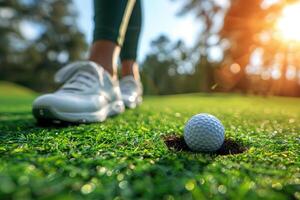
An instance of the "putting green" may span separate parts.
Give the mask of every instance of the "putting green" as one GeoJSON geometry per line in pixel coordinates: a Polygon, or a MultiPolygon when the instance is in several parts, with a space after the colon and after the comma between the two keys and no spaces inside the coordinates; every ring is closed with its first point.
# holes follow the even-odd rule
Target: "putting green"
{"type": "Polygon", "coordinates": [[[0,92],[0,199],[133,199],[137,198],[152,199],[264,199],[300,199],[300,105],[299,99],[272,97],[268,98],[233,95],[204,95],[200,94],[154,97],[146,97],[142,106],[134,110],[129,110],[119,116],[109,119],[105,123],[64,127],[40,127],[36,125],[31,113],[31,103],[34,98],[33,94],[25,94],[21,96],[11,95],[0,92]],[[164,142],[166,136],[175,135],[180,136],[186,121],[193,115],[202,112],[210,113],[218,117],[223,123],[226,129],[226,137],[249,149],[243,153],[232,155],[217,155],[197,154],[168,148],[164,142]]]}

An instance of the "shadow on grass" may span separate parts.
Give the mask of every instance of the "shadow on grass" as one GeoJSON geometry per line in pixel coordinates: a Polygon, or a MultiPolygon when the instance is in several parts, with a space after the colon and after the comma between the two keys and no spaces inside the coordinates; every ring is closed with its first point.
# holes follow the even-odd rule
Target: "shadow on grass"
{"type": "Polygon", "coordinates": [[[8,117],[12,117],[23,116],[30,115],[31,113],[27,111],[25,112],[0,112],[0,118],[8,117]]]}
{"type": "MultiPolygon", "coordinates": [[[[6,134],[16,134],[19,132],[23,132],[21,133],[27,132],[31,130],[38,129],[44,129],[48,130],[53,129],[60,129],[74,127],[84,124],[86,125],[91,124],[95,124],[93,123],[71,122],[49,119],[38,119],[40,120],[35,119],[33,115],[29,112],[8,112],[4,113],[0,113],[0,136],[6,134]]],[[[112,116],[109,118],[115,118],[119,116],[117,116],[112,116]]]]}
{"type": "MultiPolygon", "coordinates": [[[[231,139],[225,139],[224,143],[223,144],[220,149],[215,152],[209,154],[223,155],[238,154],[242,153],[248,149],[237,142],[231,139]]],[[[172,150],[179,151],[185,151],[194,153],[198,153],[196,152],[191,151],[185,142],[183,136],[180,136],[172,135],[164,138],[164,141],[168,148],[172,150]]]]}
{"type": "Polygon", "coordinates": [[[31,129],[36,128],[35,122],[30,112],[26,111],[28,112],[1,112],[0,115],[0,135],[4,135],[6,133],[15,133],[19,131],[27,131],[31,129]]]}
{"type": "Polygon", "coordinates": [[[71,126],[78,125],[79,124],[61,123],[52,123],[44,121],[45,122],[37,122],[34,118],[30,112],[13,112],[11,113],[1,113],[0,116],[0,136],[9,135],[15,135],[19,133],[25,134],[32,132],[32,130],[43,129],[55,129],[66,128],[71,126]]]}

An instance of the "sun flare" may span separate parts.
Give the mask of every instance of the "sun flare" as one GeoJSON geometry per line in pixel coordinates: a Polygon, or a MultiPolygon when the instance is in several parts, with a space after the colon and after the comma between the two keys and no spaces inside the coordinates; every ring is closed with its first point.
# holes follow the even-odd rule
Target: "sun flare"
{"type": "Polygon", "coordinates": [[[290,5],[285,7],[282,11],[282,13],[278,20],[276,24],[276,28],[279,32],[282,38],[282,39],[296,41],[300,41],[300,27],[299,23],[300,19],[300,3],[298,3],[296,4],[290,5]]]}

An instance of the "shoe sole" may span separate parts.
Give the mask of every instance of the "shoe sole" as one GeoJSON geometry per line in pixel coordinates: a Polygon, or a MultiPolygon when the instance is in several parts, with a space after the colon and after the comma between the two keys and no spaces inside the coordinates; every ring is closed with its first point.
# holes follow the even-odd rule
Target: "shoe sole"
{"type": "Polygon", "coordinates": [[[43,107],[33,108],[32,113],[39,123],[51,122],[55,124],[58,124],[66,122],[69,123],[88,123],[101,122],[105,121],[108,117],[112,116],[117,115],[125,111],[125,107],[123,102],[121,101],[117,101],[109,104],[105,107],[95,112],[83,113],[70,113],[60,112],[55,109],[56,108],[50,107],[43,107]]]}

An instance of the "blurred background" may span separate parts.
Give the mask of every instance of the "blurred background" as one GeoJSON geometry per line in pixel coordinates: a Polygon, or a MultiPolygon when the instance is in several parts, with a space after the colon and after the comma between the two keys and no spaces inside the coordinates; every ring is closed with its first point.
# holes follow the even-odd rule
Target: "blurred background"
{"type": "MultiPolygon", "coordinates": [[[[200,92],[235,92],[260,95],[300,96],[300,0],[253,0],[249,1],[241,0],[143,0],[144,22],[139,51],[139,60],[145,93],[151,95],[158,95],[200,92]]],[[[60,67],[72,61],[86,59],[92,38],[93,24],[93,0],[0,0],[0,81],[11,82],[24,86],[39,92],[53,91],[57,86],[53,81],[53,75],[60,67]]]]}

